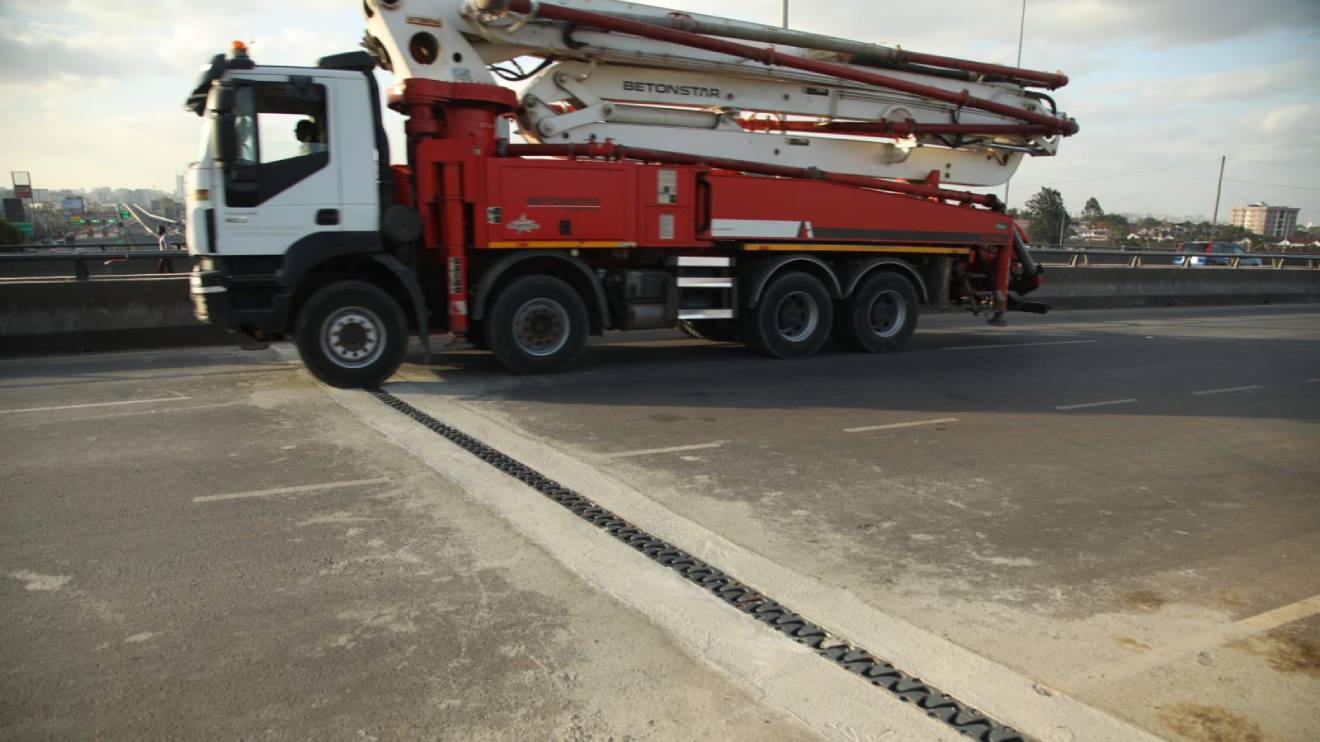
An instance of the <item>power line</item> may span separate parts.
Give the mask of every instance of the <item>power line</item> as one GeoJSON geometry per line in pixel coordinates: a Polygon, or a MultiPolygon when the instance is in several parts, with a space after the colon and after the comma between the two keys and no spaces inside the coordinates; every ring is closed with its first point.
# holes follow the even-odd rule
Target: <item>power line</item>
{"type": "Polygon", "coordinates": [[[1277,167],[1284,167],[1313,170],[1320,170],[1320,166],[1302,165],[1294,163],[1284,163],[1249,160],[1238,158],[1230,157],[1230,161],[1277,167]]]}
{"type": "MultiPolygon", "coordinates": [[[[1139,175],[1177,169],[1198,165],[1213,163],[1213,159],[1208,160],[1201,160],[1174,165],[1159,168],[1137,171],[1132,171],[1102,175],[1068,181],[1054,182],[1051,185],[1066,185],[1117,177],[1122,177],[1134,175],[1139,175]]],[[[1046,183],[1042,182],[1038,184],[1044,185],[1046,183]]]]}
{"type": "Polygon", "coordinates": [[[1243,184],[1253,185],[1262,187],[1281,188],[1293,190],[1314,191],[1320,191],[1320,188],[1314,187],[1293,186],[1289,185],[1276,184],[1225,178],[1226,181],[1243,184]]]}

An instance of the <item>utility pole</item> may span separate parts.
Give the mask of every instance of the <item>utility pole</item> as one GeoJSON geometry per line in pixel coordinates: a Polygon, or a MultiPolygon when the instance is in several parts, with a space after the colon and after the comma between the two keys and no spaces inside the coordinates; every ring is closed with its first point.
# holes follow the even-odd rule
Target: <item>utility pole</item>
{"type": "MultiPolygon", "coordinates": [[[[1022,54],[1025,24],[1025,17],[1027,0],[1022,0],[1022,6],[1020,22],[1019,37],[1016,66],[1020,69],[1022,62],[1022,54]]],[[[1008,208],[1009,196],[1011,185],[1011,175],[1005,185],[1004,205],[1006,209],[1008,208]]],[[[787,27],[787,17],[785,14],[785,27],[787,27]]],[[[785,6],[788,0],[784,0],[785,6]]]]}
{"type": "Polygon", "coordinates": [[[1212,218],[1212,224],[1210,236],[1210,241],[1214,240],[1217,227],[1217,217],[1221,199],[1223,178],[1226,161],[1226,156],[1222,156],[1221,159],[1215,203],[1212,218]]]}
{"type": "Polygon", "coordinates": [[[787,30],[789,26],[789,0],[782,0],[782,27],[787,30]]]}

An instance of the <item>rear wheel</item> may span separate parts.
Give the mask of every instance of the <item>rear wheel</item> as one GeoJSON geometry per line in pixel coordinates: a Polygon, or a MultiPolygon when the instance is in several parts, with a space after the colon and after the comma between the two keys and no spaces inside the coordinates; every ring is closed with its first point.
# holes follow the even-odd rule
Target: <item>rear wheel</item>
{"type": "Polygon", "coordinates": [[[344,281],[331,284],[319,290],[304,303],[296,323],[295,336],[303,362],[313,375],[329,385],[342,388],[372,387],[389,378],[402,363],[407,346],[408,328],[402,309],[394,298],[376,286],[362,281],[344,281]]]}
{"type": "Polygon", "coordinates": [[[894,273],[876,272],[867,277],[843,304],[836,335],[841,342],[853,349],[874,353],[895,350],[905,344],[915,331],[918,318],[918,301],[916,291],[910,281],[894,273]]]}
{"type": "Polygon", "coordinates": [[[780,275],[767,286],[756,309],[747,311],[743,316],[742,336],[751,347],[761,354],[783,359],[806,357],[815,354],[829,338],[833,321],[833,302],[828,290],[820,280],[809,274],[795,271],[780,275]]]}
{"type": "Polygon", "coordinates": [[[495,298],[490,313],[483,322],[488,346],[507,369],[518,374],[552,373],[566,369],[578,358],[586,343],[589,319],[584,302],[574,289],[562,280],[549,276],[524,276],[507,285],[495,298]]]}

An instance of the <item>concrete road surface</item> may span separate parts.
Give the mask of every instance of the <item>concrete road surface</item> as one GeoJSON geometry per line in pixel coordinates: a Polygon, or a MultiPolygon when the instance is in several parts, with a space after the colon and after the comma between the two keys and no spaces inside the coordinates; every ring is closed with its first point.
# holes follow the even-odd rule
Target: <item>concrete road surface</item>
{"type": "MultiPolygon", "coordinates": [[[[1037,739],[1313,740],[1320,730],[1320,310],[1309,307],[1086,312],[1021,318],[999,331],[961,314],[928,317],[909,351],[875,357],[830,350],[808,362],[768,362],[735,345],[693,341],[671,333],[613,335],[589,348],[576,371],[551,377],[509,378],[486,353],[458,350],[407,366],[387,390],[762,590],[814,621],[1037,739]]],[[[944,727],[689,586],[365,393],[314,387],[281,351],[252,355],[207,351],[6,362],[0,378],[0,434],[9,464],[1,518],[5,685],[0,736],[286,736],[652,738],[807,736],[908,739],[945,737],[944,727]]]]}
{"type": "Polygon", "coordinates": [[[594,591],[427,465],[395,448],[336,404],[298,369],[270,353],[210,350],[0,361],[0,440],[5,460],[0,523],[0,739],[200,740],[207,739],[585,739],[811,738],[807,728],[679,647],[645,617],[594,591]]]}

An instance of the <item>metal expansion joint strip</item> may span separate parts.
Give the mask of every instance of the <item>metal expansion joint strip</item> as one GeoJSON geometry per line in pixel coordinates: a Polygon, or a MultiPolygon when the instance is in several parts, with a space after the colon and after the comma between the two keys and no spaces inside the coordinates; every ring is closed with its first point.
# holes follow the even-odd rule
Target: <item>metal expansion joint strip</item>
{"type": "Polygon", "coordinates": [[[1024,735],[912,676],[855,644],[832,634],[760,591],[677,547],[650,534],[572,490],[474,438],[438,420],[388,392],[372,388],[371,393],[388,406],[404,414],[502,472],[512,476],[622,542],[706,590],[733,607],[763,623],[796,642],[812,648],[819,655],[924,711],[928,716],[939,719],[963,735],[984,742],[1027,741],[1024,735]]]}

